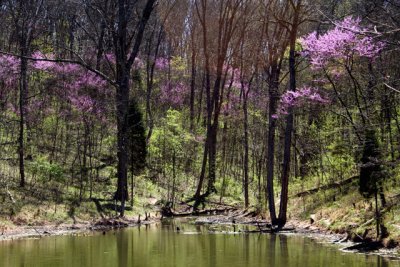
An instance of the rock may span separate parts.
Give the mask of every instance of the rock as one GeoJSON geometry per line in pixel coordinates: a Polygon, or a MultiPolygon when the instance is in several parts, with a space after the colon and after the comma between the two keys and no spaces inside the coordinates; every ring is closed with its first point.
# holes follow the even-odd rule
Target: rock
{"type": "Polygon", "coordinates": [[[316,215],[315,214],[311,214],[310,217],[310,224],[313,224],[316,220],[316,215]]]}
{"type": "Polygon", "coordinates": [[[155,198],[150,197],[148,200],[149,204],[154,206],[155,205],[156,205],[160,202],[155,198]]]}
{"type": "Polygon", "coordinates": [[[329,219],[325,219],[324,221],[323,219],[323,224],[327,227],[328,227],[332,224],[330,220],[329,219]]]}

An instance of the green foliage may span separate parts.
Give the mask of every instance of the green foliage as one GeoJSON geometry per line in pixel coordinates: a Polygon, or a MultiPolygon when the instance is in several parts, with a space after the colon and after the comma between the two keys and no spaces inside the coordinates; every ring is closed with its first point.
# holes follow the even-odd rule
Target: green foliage
{"type": "Polygon", "coordinates": [[[175,70],[179,72],[184,72],[186,71],[187,65],[186,59],[183,58],[179,56],[173,56],[171,62],[171,67],[175,70]]]}
{"type": "Polygon", "coordinates": [[[60,182],[63,182],[65,179],[64,173],[64,169],[59,165],[56,163],[51,163],[44,157],[38,157],[37,159],[31,162],[27,165],[29,171],[31,172],[34,177],[38,177],[40,181],[53,180],[60,182]]]}
{"type": "Polygon", "coordinates": [[[48,117],[47,115],[43,121],[43,130],[44,130],[48,132],[54,131],[55,127],[56,127],[56,123],[57,119],[56,115],[49,115],[48,117]]]}
{"type": "Polygon", "coordinates": [[[166,117],[162,119],[161,124],[163,126],[154,129],[151,139],[150,144],[150,153],[153,155],[161,156],[162,153],[168,153],[168,156],[172,156],[173,152],[178,157],[183,156],[185,151],[184,150],[194,139],[193,135],[189,131],[183,127],[183,117],[182,112],[170,108],[167,112],[166,117]]]}
{"type": "Polygon", "coordinates": [[[242,185],[241,183],[236,181],[232,178],[230,177],[226,177],[224,182],[222,178],[216,181],[215,186],[218,192],[222,192],[220,193],[224,195],[222,196],[225,197],[231,198],[236,200],[240,200],[242,197],[242,185]]]}
{"type": "Polygon", "coordinates": [[[369,128],[366,132],[361,161],[359,187],[360,192],[364,197],[368,198],[372,196],[378,192],[382,190],[382,182],[385,177],[384,169],[381,163],[381,155],[379,149],[379,145],[377,140],[375,136],[375,131],[369,128]]]}

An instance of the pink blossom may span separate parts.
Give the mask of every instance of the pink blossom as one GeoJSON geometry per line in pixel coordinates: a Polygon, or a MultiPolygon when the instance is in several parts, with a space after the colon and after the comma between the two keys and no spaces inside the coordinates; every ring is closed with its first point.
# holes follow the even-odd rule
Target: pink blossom
{"type": "Polygon", "coordinates": [[[20,69],[20,59],[14,56],[6,55],[0,55],[0,80],[4,82],[5,87],[9,88],[14,87],[18,85],[18,81],[20,69]]]}
{"type": "Polygon", "coordinates": [[[312,65],[314,69],[320,69],[326,66],[329,61],[334,60],[346,60],[353,55],[372,59],[376,57],[383,48],[383,43],[375,41],[372,37],[366,35],[367,29],[360,26],[361,19],[354,19],[351,17],[347,17],[342,21],[337,23],[334,29],[329,30],[324,34],[317,36],[317,32],[313,32],[306,36],[300,39],[304,49],[303,55],[309,57],[312,65]]]}
{"type": "Polygon", "coordinates": [[[188,86],[185,83],[181,82],[165,82],[167,83],[162,84],[160,90],[161,88],[161,94],[160,98],[162,102],[167,103],[174,106],[179,106],[183,105],[184,101],[187,99],[189,90],[188,86]]]}
{"type": "Polygon", "coordinates": [[[330,101],[321,96],[317,88],[310,87],[304,86],[305,87],[299,88],[295,91],[288,91],[281,96],[280,104],[278,108],[277,113],[272,115],[274,119],[278,118],[280,115],[284,115],[288,114],[288,109],[291,107],[300,107],[306,103],[321,104],[326,104],[330,101]]]}
{"type": "Polygon", "coordinates": [[[116,64],[116,59],[114,53],[105,53],[104,56],[105,60],[106,60],[112,64],[116,64]]]}
{"type": "MultiPolygon", "coordinates": [[[[58,95],[61,98],[69,102],[73,108],[86,118],[89,116],[95,116],[98,120],[103,121],[106,116],[108,105],[103,102],[107,99],[111,97],[112,93],[106,81],[94,73],[89,71],[77,64],[42,61],[38,60],[32,65],[33,69],[47,72],[49,75],[48,79],[51,79],[55,85],[55,88],[60,88],[60,91],[54,90],[58,95]]],[[[44,55],[40,52],[34,52],[33,57],[37,59],[54,58],[53,54],[44,55]]],[[[104,56],[111,61],[113,60],[110,53],[104,56]]],[[[65,114],[70,113],[67,110],[65,114]]]]}
{"type": "Polygon", "coordinates": [[[45,59],[52,59],[54,58],[53,55],[49,54],[50,55],[45,55],[41,52],[40,51],[36,51],[32,54],[32,58],[33,58],[38,60],[34,61],[32,66],[34,69],[41,70],[46,70],[46,71],[50,70],[55,67],[56,67],[57,64],[54,62],[42,60],[45,59]]]}
{"type": "Polygon", "coordinates": [[[156,58],[155,63],[155,67],[160,70],[164,70],[168,68],[170,63],[170,60],[166,58],[162,57],[158,57],[160,58],[156,58]]]}

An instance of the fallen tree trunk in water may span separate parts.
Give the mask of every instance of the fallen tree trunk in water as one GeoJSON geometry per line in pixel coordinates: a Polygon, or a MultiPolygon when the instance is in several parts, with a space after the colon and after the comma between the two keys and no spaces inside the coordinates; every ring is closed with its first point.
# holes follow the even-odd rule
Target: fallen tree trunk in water
{"type": "Polygon", "coordinates": [[[161,215],[164,217],[183,217],[188,216],[207,215],[217,215],[226,213],[231,211],[235,211],[237,209],[233,208],[223,208],[217,209],[219,208],[214,209],[210,209],[197,211],[185,212],[175,212],[169,207],[162,207],[161,210],[161,215]]]}
{"type": "Polygon", "coordinates": [[[247,233],[271,233],[269,234],[278,233],[290,233],[295,232],[296,229],[292,227],[287,227],[289,228],[280,228],[282,229],[276,228],[260,228],[257,230],[247,230],[243,232],[247,233]]]}
{"type": "Polygon", "coordinates": [[[354,246],[347,247],[343,249],[345,250],[354,250],[362,252],[366,252],[378,250],[384,247],[382,243],[379,241],[375,241],[371,242],[365,242],[353,245],[354,246]]]}

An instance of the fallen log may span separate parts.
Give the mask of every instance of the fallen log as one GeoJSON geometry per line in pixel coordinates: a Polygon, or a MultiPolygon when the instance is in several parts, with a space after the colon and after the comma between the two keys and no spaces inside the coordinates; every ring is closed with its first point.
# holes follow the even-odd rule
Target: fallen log
{"type": "Polygon", "coordinates": [[[258,230],[246,230],[242,232],[249,233],[278,233],[293,232],[297,229],[291,227],[289,228],[285,228],[279,229],[269,228],[263,229],[259,228],[258,230]]]}
{"type": "Polygon", "coordinates": [[[161,209],[161,213],[163,217],[185,217],[189,216],[206,215],[216,215],[225,213],[236,209],[233,208],[229,208],[217,209],[219,208],[213,209],[209,209],[196,211],[186,212],[175,212],[169,207],[162,207],[161,209]]]}
{"type": "Polygon", "coordinates": [[[374,241],[372,242],[365,242],[353,245],[349,247],[344,248],[344,250],[348,250],[352,251],[355,250],[361,252],[366,252],[378,250],[384,247],[382,243],[378,241],[374,241]]]}
{"type": "Polygon", "coordinates": [[[120,220],[109,218],[111,219],[104,218],[98,221],[93,225],[96,227],[108,227],[119,228],[123,228],[129,226],[126,222],[120,220]]]}

